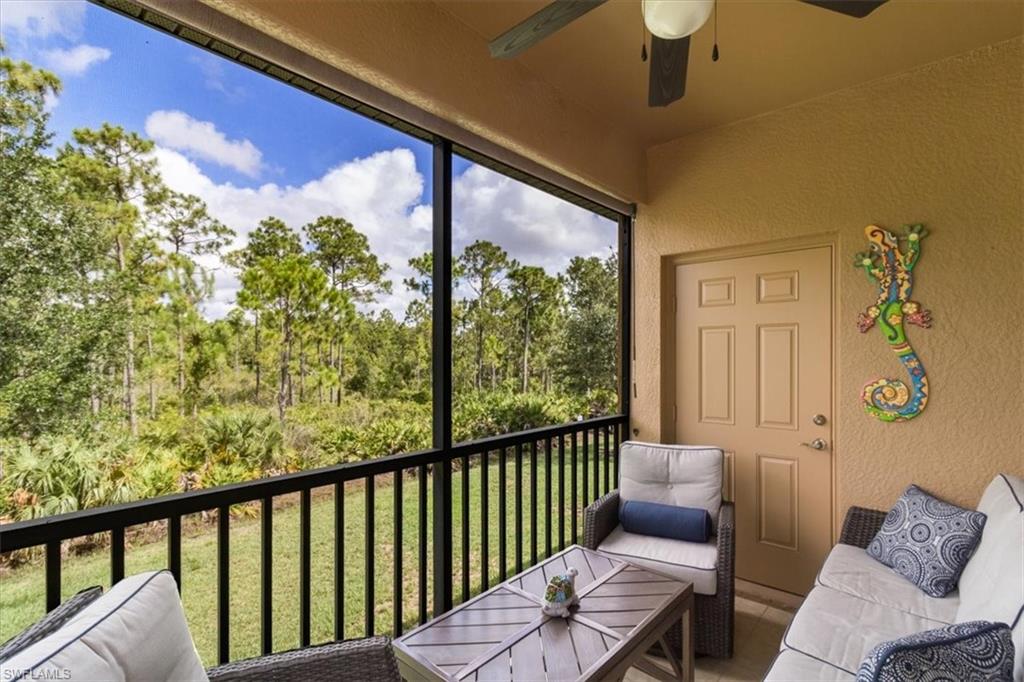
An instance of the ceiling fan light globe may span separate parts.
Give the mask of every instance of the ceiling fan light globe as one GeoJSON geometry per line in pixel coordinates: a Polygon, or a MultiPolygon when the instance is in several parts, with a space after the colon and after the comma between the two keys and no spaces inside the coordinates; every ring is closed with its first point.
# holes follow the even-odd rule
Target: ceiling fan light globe
{"type": "Polygon", "coordinates": [[[714,8],[714,0],[642,0],[642,10],[645,25],[652,34],[662,39],[671,40],[682,38],[692,34],[707,22],[714,8]]]}

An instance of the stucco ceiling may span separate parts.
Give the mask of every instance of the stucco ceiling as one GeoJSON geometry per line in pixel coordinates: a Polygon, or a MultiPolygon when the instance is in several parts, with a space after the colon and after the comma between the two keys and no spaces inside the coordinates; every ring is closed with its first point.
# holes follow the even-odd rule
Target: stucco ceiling
{"type": "MultiPolygon", "coordinates": [[[[712,63],[713,21],[707,23],[692,39],[686,97],[664,109],[647,108],[647,65],[640,60],[642,23],[639,0],[611,0],[514,59],[564,94],[650,146],[697,130],[722,125],[1020,35],[1024,30],[1024,0],[892,0],[865,19],[854,19],[793,0],[719,0],[718,35],[721,59],[712,63]]],[[[481,36],[480,59],[490,59],[485,43],[542,7],[545,0],[436,0],[438,6],[481,36]]]]}

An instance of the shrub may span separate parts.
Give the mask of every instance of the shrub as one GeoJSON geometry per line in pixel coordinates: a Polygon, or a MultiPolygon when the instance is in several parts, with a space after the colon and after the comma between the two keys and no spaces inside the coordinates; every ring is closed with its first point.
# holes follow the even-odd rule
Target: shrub
{"type": "Polygon", "coordinates": [[[198,427],[181,449],[183,471],[188,475],[185,487],[207,487],[260,477],[286,470],[283,435],[279,423],[271,413],[263,410],[250,409],[237,411],[219,411],[201,418],[198,427]]]}
{"type": "Polygon", "coordinates": [[[431,444],[430,426],[416,421],[388,418],[375,421],[368,427],[359,432],[353,444],[353,454],[357,460],[366,460],[398,453],[414,451],[429,448],[431,444]]]}
{"type": "MultiPolygon", "coordinates": [[[[355,396],[344,398],[341,405],[302,405],[289,409],[284,429],[272,410],[254,407],[206,409],[199,419],[179,416],[175,410],[165,410],[154,420],[143,420],[138,438],[129,437],[120,421],[100,415],[97,430],[0,441],[0,518],[20,520],[258,478],[281,473],[426,449],[431,445],[431,406],[397,399],[369,400],[355,396]]],[[[510,387],[497,390],[459,395],[454,406],[453,437],[460,442],[563,423],[614,412],[617,398],[613,391],[594,391],[587,395],[570,397],[559,393],[519,393],[510,387]]]]}
{"type": "Polygon", "coordinates": [[[459,442],[568,422],[576,418],[571,401],[564,397],[550,393],[518,393],[506,390],[461,395],[453,407],[453,437],[459,442]]]}
{"type": "Polygon", "coordinates": [[[138,493],[130,477],[132,470],[130,454],[123,442],[103,443],[90,442],[74,436],[42,436],[34,441],[7,441],[2,444],[3,474],[3,515],[19,520],[46,516],[135,499],[138,493]]]}
{"type": "Polygon", "coordinates": [[[430,406],[398,400],[368,400],[358,397],[344,398],[341,405],[302,406],[289,411],[289,446],[295,447],[297,456],[301,458],[303,468],[364,460],[401,452],[423,449],[430,446],[430,406]]]}
{"type": "Polygon", "coordinates": [[[183,487],[183,471],[181,465],[181,456],[179,451],[175,449],[143,449],[137,458],[132,477],[134,481],[134,487],[140,498],[147,498],[180,492],[183,487]]]}

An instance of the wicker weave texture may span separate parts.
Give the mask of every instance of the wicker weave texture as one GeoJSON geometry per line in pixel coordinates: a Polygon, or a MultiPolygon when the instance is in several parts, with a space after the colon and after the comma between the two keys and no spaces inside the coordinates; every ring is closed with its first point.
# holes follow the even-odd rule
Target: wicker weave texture
{"type": "MultiPolygon", "coordinates": [[[[717,593],[713,595],[695,595],[695,619],[694,632],[696,653],[721,658],[730,658],[733,652],[735,601],[735,508],[733,503],[723,503],[719,515],[717,540],[718,548],[718,566],[717,593]]],[[[617,490],[613,490],[587,506],[584,512],[584,526],[583,545],[591,549],[597,549],[599,544],[618,526],[619,495],[617,490]]],[[[682,624],[668,630],[666,636],[669,644],[681,657],[682,647],[682,624]]]]}
{"type": "Polygon", "coordinates": [[[860,507],[853,506],[848,509],[842,528],[839,540],[840,543],[854,546],[866,549],[881,527],[886,516],[886,512],[860,507]]]}
{"type": "Polygon", "coordinates": [[[618,490],[612,490],[596,500],[584,509],[584,529],[582,545],[590,549],[596,550],[598,545],[612,532],[619,523],[618,517],[619,507],[619,495],[618,490]]]}
{"type": "Polygon", "coordinates": [[[232,662],[208,670],[209,680],[216,682],[289,682],[329,680],[334,681],[357,681],[370,680],[386,682],[400,682],[398,667],[390,641],[387,637],[372,637],[336,642],[232,662]]]}
{"type": "Polygon", "coordinates": [[[41,619],[22,632],[16,635],[0,646],[0,662],[9,658],[56,632],[88,606],[102,595],[104,589],[98,585],[80,591],[48,613],[41,619]]]}

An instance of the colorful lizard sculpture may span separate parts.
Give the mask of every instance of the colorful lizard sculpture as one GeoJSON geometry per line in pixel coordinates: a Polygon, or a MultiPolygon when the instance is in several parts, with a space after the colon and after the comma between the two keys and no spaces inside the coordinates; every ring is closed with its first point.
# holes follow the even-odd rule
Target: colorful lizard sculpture
{"type": "Polygon", "coordinates": [[[924,366],[906,338],[904,322],[927,328],[931,327],[931,314],[911,298],[913,283],[913,270],[920,256],[920,243],[928,233],[921,224],[906,226],[906,251],[900,251],[899,238],[892,233],[873,224],[865,228],[870,251],[856,254],[855,265],[866,272],[870,281],[878,282],[879,294],[878,301],[858,317],[858,329],[865,334],[877,321],[886,340],[910,375],[910,387],[900,380],[881,378],[865,384],[862,395],[866,411],[880,420],[888,422],[909,420],[920,414],[927,404],[929,386],[924,366]]]}

